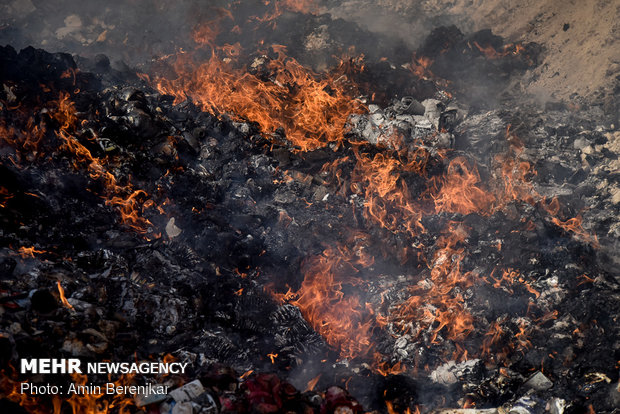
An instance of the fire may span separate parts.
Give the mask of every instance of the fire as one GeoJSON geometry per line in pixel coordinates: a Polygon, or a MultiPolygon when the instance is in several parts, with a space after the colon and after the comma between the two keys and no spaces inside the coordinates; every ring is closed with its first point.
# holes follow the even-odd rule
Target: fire
{"type": "MultiPolygon", "coordinates": [[[[299,151],[308,151],[332,143],[341,144],[349,115],[363,111],[364,107],[347,92],[354,86],[342,84],[336,71],[320,77],[287,56],[284,46],[270,46],[277,57],[273,59],[263,56],[254,62],[254,69],[237,64],[240,45],[215,46],[218,25],[210,25],[208,29],[197,30],[194,37],[197,43],[212,48],[208,61],[197,61],[191,53],[179,53],[175,61],[176,79],[156,78],[155,83],[161,92],[174,96],[177,103],[189,98],[196,102],[205,110],[215,113],[227,113],[237,119],[255,121],[265,134],[280,130],[299,151]],[[268,80],[253,73],[259,66],[267,69],[268,80]]],[[[382,316],[368,308],[363,298],[363,271],[375,260],[371,256],[354,254],[356,242],[326,248],[322,254],[307,259],[302,267],[304,280],[298,292],[273,293],[274,297],[298,306],[307,320],[345,358],[369,355],[373,327],[391,321],[403,331],[430,332],[430,343],[437,342],[440,335],[456,342],[463,341],[474,329],[474,321],[460,292],[474,283],[472,273],[461,270],[461,263],[467,254],[464,246],[467,230],[455,222],[447,226],[435,244],[434,253],[429,257],[419,256],[428,268],[428,272],[413,276],[418,282],[409,288],[409,298],[382,316]]],[[[530,179],[536,173],[528,162],[519,160],[523,145],[507,128],[506,136],[512,147],[511,152],[495,158],[497,175],[485,188],[476,166],[463,157],[456,157],[448,162],[443,174],[428,178],[427,190],[421,196],[411,193],[403,174],[425,175],[428,164],[444,157],[444,152],[433,158],[422,146],[412,150],[399,149],[395,154],[381,153],[370,155],[353,145],[354,159],[343,157],[325,165],[322,171],[341,194],[356,194],[363,199],[363,215],[368,222],[377,224],[390,232],[416,237],[426,232],[421,220],[427,215],[445,213],[492,215],[514,201],[535,204],[545,200],[534,191],[530,179]],[[350,177],[343,177],[342,166],[350,162],[356,162],[350,177]]],[[[496,288],[511,289],[520,284],[534,296],[540,295],[517,272],[509,270],[492,282],[496,288]]],[[[435,78],[430,70],[433,60],[415,56],[410,69],[419,78],[435,78]]],[[[577,221],[555,222],[577,232],[577,221]]],[[[519,53],[523,48],[508,46],[500,54],[519,53]]],[[[285,228],[292,219],[282,212],[278,220],[285,228]]],[[[405,249],[401,255],[404,261],[415,249],[405,249]]],[[[267,21],[276,15],[266,15],[256,20],[267,21]]],[[[468,351],[459,347],[464,355],[468,351]]]]}
{"type": "Polygon", "coordinates": [[[73,307],[68,301],[65,296],[64,288],[61,285],[60,281],[57,281],[57,286],[61,301],[65,307],[66,307],[72,310],[74,309],[73,307]]]}
{"type": "Polygon", "coordinates": [[[528,338],[527,324],[523,319],[519,324],[518,331],[515,335],[516,347],[518,350],[522,349],[526,349],[531,347],[531,343],[528,338]]]}
{"type": "Polygon", "coordinates": [[[583,229],[582,224],[582,219],[581,215],[565,220],[567,221],[562,221],[556,217],[552,217],[552,222],[557,226],[563,229],[568,232],[571,232],[580,239],[591,243],[594,247],[598,247],[599,245],[596,235],[592,235],[583,229]]]}
{"type": "MultiPolygon", "coordinates": [[[[176,79],[157,78],[154,82],[160,92],[174,96],[176,104],[190,98],[206,111],[231,114],[235,119],[256,122],[264,133],[273,133],[278,130],[283,130],[288,140],[302,152],[322,147],[331,142],[338,143],[342,141],[342,135],[349,115],[364,112],[364,106],[348,92],[346,76],[336,73],[319,76],[303,66],[294,59],[287,57],[285,47],[277,45],[270,46],[277,57],[271,60],[265,56],[258,58],[255,63],[266,67],[270,73],[269,79],[250,73],[249,68],[235,66],[234,54],[230,54],[231,46],[220,48],[212,47],[211,57],[206,61],[196,61],[191,54],[178,53],[175,64],[176,79]]],[[[203,39],[208,35],[202,34],[198,38],[203,39]]],[[[200,44],[212,41],[199,40],[200,44]]]]}
{"type": "MultiPolygon", "coordinates": [[[[385,401],[386,407],[388,414],[399,414],[399,412],[394,409],[394,404],[390,401],[385,401]]],[[[420,411],[419,406],[416,405],[415,410],[415,412],[410,411],[412,410],[408,406],[406,410],[401,413],[404,414],[420,414],[420,411]]]]}
{"type": "Polygon", "coordinates": [[[484,278],[487,282],[492,284],[495,289],[502,289],[512,294],[514,293],[514,288],[518,286],[523,286],[526,290],[537,298],[540,296],[540,293],[531,286],[520,273],[518,270],[509,268],[502,270],[502,277],[495,277],[496,269],[491,272],[489,278],[484,278]]]}
{"type": "Polygon", "coordinates": [[[581,279],[579,280],[581,281],[577,284],[580,285],[581,285],[585,283],[594,283],[595,281],[596,280],[590,277],[585,274],[583,274],[577,278],[581,279]]]}
{"type": "MultiPolygon", "coordinates": [[[[512,148],[505,154],[496,156],[485,185],[476,164],[461,156],[448,158],[448,151],[431,152],[422,144],[406,149],[398,136],[387,137],[395,150],[366,150],[361,142],[347,142],[352,148],[349,154],[324,165],[321,176],[331,176],[330,184],[343,196],[354,195],[360,199],[366,226],[378,225],[390,235],[404,236],[409,244],[400,254],[403,263],[416,254],[420,267],[406,274],[411,284],[399,301],[378,311],[366,299],[367,272],[376,260],[370,252],[370,237],[361,230],[351,230],[347,242],[325,247],[319,255],[306,258],[301,267],[304,279],[299,290],[272,294],[277,300],[297,306],[311,326],[344,358],[367,358],[373,360],[375,372],[385,375],[401,373],[407,369],[399,362],[391,366],[373,347],[375,328],[391,325],[397,333],[407,333],[431,346],[446,340],[452,341],[456,350],[445,358],[466,359],[468,354],[464,341],[478,328],[462,293],[479,281],[466,266],[467,242],[471,229],[455,219],[444,224],[441,233],[425,246],[417,240],[428,231],[422,223],[427,216],[452,214],[489,216],[506,208],[509,203],[520,202],[542,207],[549,215],[552,223],[579,238],[596,243],[583,229],[581,216],[561,219],[559,200],[548,201],[536,191],[531,181],[536,172],[530,163],[520,158],[524,147],[508,127],[505,135],[512,148]],[[445,163],[443,172],[427,178],[429,166],[445,163]],[[422,190],[410,188],[410,176],[423,179],[422,190]],[[345,165],[353,167],[348,177],[343,171],[345,165]]],[[[356,87],[341,67],[320,76],[286,54],[285,46],[273,45],[250,65],[240,64],[241,43],[217,45],[221,21],[235,19],[229,9],[219,9],[220,19],[196,27],[193,33],[195,43],[210,55],[206,60],[198,59],[199,54],[180,52],[174,57],[175,76],[171,79],[157,76],[153,83],[161,93],[173,96],[177,104],[189,98],[206,111],[257,124],[261,132],[275,143],[286,139],[300,153],[328,146],[335,149],[343,145],[349,115],[363,113],[367,108],[356,96],[356,87]]],[[[96,158],[76,133],[80,123],[69,94],[61,94],[46,110],[59,127],[55,134],[58,150],[69,156],[73,168],[87,171],[91,179],[102,182],[104,202],[119,212],[122,223],[145,235],[153,224],[142,215],[144,208],[162,209],[142,190],[127,182],[121,183],[114,174],[114,158],[96,158]]],[[[15,148],[18,162],[35,160],[46,154],[45,142],[50,136],[45,123],[36,124],[31,116],[22,130],[0,124],[0,138],[15,148]]],[[[482,331],[481,355],[499,354],[493,349],[512,333],[511,348],[521,350],[532,347],[528,338],[531,328],[524,319],[511,327],[501,326],[507,321],[499,318],[482,331]]],[[[107,413],[112,410],[124,412],[132,401],[121,399],[108,401],[101,395],[71,396],[67,401],[74,413],[85,412],[107,413]]],[[[511,293],[519,287],[538,299],[540,294],[517,269],[507,268],[480,279],[511,293]]],[[[274,7],[256,21],[271,22],[285,10],[310,14],[318,9],[313,1],[282,0],[263,3],[274,7]]],[[[409,69],[419,79],[433,79],[431,58],[414,56],[409,69]]],[[[523,52],[522,45],[508,45],[501,51],[474,43],[483,54],[492,59],[523,52]]],[[[280,210],[277,223],[285,229],[294,222],[285,210],[280,210]]],[[[295,177],[296,172],[283,172],[283,180],[274,180],[274,184],[313,179],[295,177]]],[[[4,206],[12,196],[5,187],[0,187],[0,206],[4,206]]],[[[73,309],[67,300],[61,282],[56,282],[63,306],[73,309]]],[[[45,252],[21,246],[22,258],[45,252]]],[[[33,403],[10,393],[7,398],[17,400],[28,409],[33,403]]],[[[307,390],[313,390],[320,379],[320,374],[308,382],[307,390]]],[[[53,400],[54,413],[61,412],[61,401],[57,398],[53,400]]],[[[87,383],[86,376],[75,376],[74,381],[79,384],[87,383]]],[[[279,354],[270,353],[266,355],[274,365],[279,354]]],[[[392,402],[385,401],[388,412],[395,413],[392,402]]],[[[497,252],[502,252],[502,241],[497,241],[497,252]]],[[[234,269],[243,279],[248,275],[234,269]]],[[[234,293],[241,297],[243,288],[234,293]]]]}
{"type": "Polygon", "coordinates": [[[30,247],[21,246],[17,251],[19,255],[23,258],[34,258],[36,253],[37,254],[41,254],[48,253],[44,250],[38,250],[33,247],[34,246],[30,247]]]}
{"type": "Polygon", "coordinates": [[[480,183],[480,177],[475,166],[473,167],[462,157],[458,157],[450,161],[446,172],[441,179],[442,183],[436,186],[436,191],[437,195],[433,196],[435,204],[435,208],[436,212],[454,212],[464,214],[468,214],[477,212],[485,215],[491,213],[491,207],[495,201],[495,197],[489,192],[479,187],[480,183]]]}
{"type": "MultiPolygon", "coordinates": [[[[33,117],[29,116],[25,124],[25,129],[7,128],[0,125],[2,139],[16,150],[17,161],[22,163],[22,160],[33,161],[46,153],[40,148],[45,145],[45,151],[60,151],[70,156],[72,166],[76,169],[86,169],[91,179],[101,181],[105,189],[104,199],[105,203],[117,209],[124,224],[138,232],[146,235],[148,228],[152,226],[151,222],[140,215],[142,202],[148,195],[142,190],[136,190],[129,184],[121,185],[106,165],[109,160],[95,157],[91,152],[74,134],[79,122],[76,113],[75,105],[71,100],[69,94],[60,92],[58,100],[48,102],[47,112],[54,121],[58,123],[58,130],[53,133],[58,143],[57,148],[46,148],[54,142],[49,136],[45,122],[36,125],[33,117]]],[[[17,118],[24,115],[16,113],[17,118]]]]}
{"type": "Polygon", "coordinates": [[[492,346],[500,342],[500,340],[503,336],[504,332],[499,322],[498,321],[494,321],[487,332],[483,341],[482,350],[482,355],[489,355],[492,350],[492,346]]]}
{"type": "MultiPolygon", "coordinates": [[[[33,117],[29,117],[25,127],[25,132],[19,130],[12,126],[8,128],[4,123],[4,121],[0,121],[0,139],[10,146],[19,149],[15,155],[18,164],[24,159],[32,161],[39,157],[39,145],[44,138],[46,133],[46,129],[44,125],[36,125],[33,117]]],[[[18,108],[14,111],[20,116],[25,116],[24,111],[18,108]]]]}
{"type": "Polygon", "coordinates": [[[410,62],[410,69],[415,76],[421,79],[431,79],[436,77],[430,70],[430,66],[435,62],[430,58],[422,56],[417,58],[414,54],[411,64],[410,62]]]}
{"type": "MultiPolygon", "coordinates": [[[[352,289],[343,286],[363,286],[364,280],[360,275],[372,260],[359,261],[344,245],[328,248],[319,256],[307,259],[303,267],[304,281],[300,290],[293,295],[291,291],[278,295],[282,301],[294,295],[299,298],[291,302],[302,310],[303,315],[330,344],[339,349],[343,358],[366,357],[372,348],[371,336],[374,327],[390,324],[397,330],[417,337],[424,332],[428,337],[428,345],[439,343],[440,337],[455,342],[456,350],[453,359],[464,359],[470,350],[459,345],[475,330],[475,322],[467,307],[461,292],[476,283],[471,272],[463,271],[461,263],[467,254],[466,249],[467,228],[455,220],[444,228],[442,236],[435,241],[432,254],[426,257],[418,251],[418,256],[429,269],[411,277],[415,282],[408,288],[409,297],[401,303],[393,305],[386,315],[367,308],[362,294],[352,294],[352,289]]],[[[449,161],[443,174],[425,179],[428,189],[415,199],[402,176],[406,173],[424,177],[429,163],[434,158],[421,147],[414,151],[399,150],[395,154],[379,153],[372,156],[353,146],[356,164],[349,178],[342,174],[342,166],[354,160],[344,157],[325,165],[322,171],[342,195],[355,194],[364,198],[364,216],[368,222],[377,224],[393,233],[399,233],[414,237],[424,234],[426,230],[421,223],[423,217],[428,214],[449,213],[491,215],[515,201],[533,204],[542,203],[544,198],[536,193],[530,180],[536,173],[529,163],[517,160],[523,146],[507,129],[507,137],[513,146],[512,152],[496,159],[500,179],[489,181],[488,188],[484,187],[476,166],[462,157],[456,157],[449,161]]],[[[516,269],[505,269],[495,276],[495,270],[486,280],[496,288],[512,292],[519,286],[537,298],[540,294],[516,269]]],[[[483,341],[482,354],[489,354],[502,335],[499,325],[492,325],[483,341]]],[[[529,347],[525,326],[521,326],[515,335],[515,346],[519,349],[529,347]]],[[[375,358],[374,368],[381,373],[389,373],[380,358],[375,358]]],[[[407,249],[402,255],[406,258],[412,251],[407,249]]],[[[350,240],[345,246],[356,245],[350,240]]],[[[496,244],[501,252],[501,241],[496,244]]]]}
{"type": "Polygon", "coordinates": [[[379,374],[384,376],[393,375],[397,375],[402,373],[406,371],[406,368],[400,361],[392,365],[384,361],[382,355],[376,351],[374,354],[374,365],[375,369],[379,374]]]}
{"type": "Polygon", "coordinates": [[[576,238],[590,244],[597,249],[599,244],[596,236],[589,233],[582,227],[582,219],[581,214],[563,221],[556,216],[560,213],[560,203],[555,197],[548,202],[545,197],[538,193],[531,182],[531,178],[537,174],[529,162],[525,161],[519,161],[519,156],[523,151],[523,145],[520,141],[510,130],[509,124],[506,131],[506,139],[511,145],[510,151],[505,154],[495,156],[495,162],[501,175],[502,190],[498,208],[500,209],[512,201],[522,201],[534,206],[539,205],[551,216],[551,222],[566,231],[573,233],[576,238]]]}
{"type": "Polygon", "coordinates": [[[418,335],[424,330],[430,331],[430,343],[435,343],[439,334],[444,334],[448,339],[459,342],[465,339],[474,329],[473,318],[465,306],[463,298],[459,291],[472,285],[473,281],[470,273],[461,271],[461,262],[464,257],[464,249],[456,246],[462,243],[467,235],[466,231],[461,225],[451,224],[446,230],[446,235],[442,236],[436,243],[439,248],[427,263],[430,273],[430,278],[423,282],[410,287],[411,296],[404,302],[394,307],[389,319],[404,332],[412,331],[411,325],[413,321],[415,328],[412,333],[418,335]]]}
{"type": "Polygon", "coordinates": [[[368,154],[355,151],[357,163],[351,178],[353,192],[362,194],[365,200],[364,209],[364,214],[367,220],[377,223],[387,230],[394,232],[402,231],[411,235],[415,235],[425,231],[421,221],[424,211],[421,205],[414,201],[405,181],[401,179],[401,172],[410,172],[422,175],[431,155],[421,148],[414,152],[401,154],[407,158],[393,158],[380,153],[371,158],[368,154]]]}
{"type": "Polygon", "coordinates": [[[306,14],[315,14],[318,10],[318,6],[314,0],[283,0],[280,2],[288,11],[296,12],[306,14]]]}
{"type": "Polygon", "coordinates": [[[323,374],[320,374],[318,375],[309,381],[308,381],[305,392],[312,391],[313,391],[316,386],[322,375],[323,374]]]}
{"type": "MultiPolygon", "coordinates": [[[[8,189],[2,186],[0,186],[0,208],[6,208],[7,201],[14,197],[14,195],[10,193],[8,189]]],[[[2,131],[0,131],[0,134],[2,134],[2,131]]]]}
{"type": "Polygon", "coordinates": [[[262,16],[252,16],[251,19],[262,23],[269,23],[269,25],[275,28],[276,24],[276,19],[282,15],[286,11],[307,14],[314,14],[318,13],[319,8],[315,0],[263,0],[263,4],[267,7],[267,9],[262,16]]]}
{"type": "Polygon", "coordinates": [[[250,376],[254,371],[255,370],[249,370],[245,372],[238,378],[243,379],[244,379],[250,376]]]}
{"type": "Polygon", "coordinates": [[[367,267],[374,259],[364,252],[363,245],[350,250],[344,246],[326,248],[321,255],[306,260],[302,265],[302,271],[305,277],[301,287],[297,292],[298,298],[291,303],[299,308],[304,316],[319,334],[323,336],[329,344],[338,349],[342,358],[352,358],[369,354],[372,348],[371,336],[372,320],[364,305],[363,299],[357,294],[344,294],[344,285],[359,287],[363,282],[356,276],[362,268],[367,267]]]}
{"type": "Polygon", "coordinates": [[[521,44],[508,44],[503,46],[501,51],[497,51],[494,47],[490,45],[483,47],[477,42],[474,42],[474,44],[479,51],[485,56],[489,59],[498,59],[510,55],[519,55],[525,51],[525,47],[521,44]]]}

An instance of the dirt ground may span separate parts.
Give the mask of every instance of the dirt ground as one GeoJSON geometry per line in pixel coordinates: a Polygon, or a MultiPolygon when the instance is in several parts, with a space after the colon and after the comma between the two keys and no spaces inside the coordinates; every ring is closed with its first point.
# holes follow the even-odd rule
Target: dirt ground
{"type": "Polygon", "coordinates": [[[545,56],[542,64],[525,75],[521,82],[522,90],[543,101],[556,100],[571,102],[581,99],[611,101],[604,104],[614,106],[620,75],[620,0],[527,0],[516,1],[506,0],[379,0],[369,5],[367,0],[332,1],[331,13],[337,16],[357,21],[372,30],[391,31],[394,35],[405,38],[414,45],[420,41],[430,28],[439,24],[454,24],[463,31],[473,31],[487,28],[513,42],[536,42],[545,46],[545,56]]]}

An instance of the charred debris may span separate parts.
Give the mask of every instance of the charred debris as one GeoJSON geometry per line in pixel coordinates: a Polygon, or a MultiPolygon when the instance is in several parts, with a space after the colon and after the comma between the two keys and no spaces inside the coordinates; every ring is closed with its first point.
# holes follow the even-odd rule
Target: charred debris
{"type": "MultiPolygon", "coordinates": [[[[178,413],[258,412],[443,412],[491,412],[538,413],[613,412],[618,405],[619,317],[618,263],[619,209],[617,155],[618,136],[599,107],[570,108],[558,103],[541,109],[504,92],[515,74],[538,63],[539,45],[507,45],[488,30],[466,36],[453,26],[436,28],[416,53],[405,53],[402,43],[387,50],[381,38],[324,17],[289,13],[265,43],[275,43],[289,27],[298,26],[284,59],[277,48],[244,57],[248,72],[265,85],[281,87],[294,97],[308,85],[295,81],[282,85],[280,61],[293,73],[292,61],[324,73],[351,43],[358,49],[339,64],[336,81],[321,89],[331,98],[341,93],[356,103],[334,139],[325,131],[307,149],[291,138],[293,126],[266,130],[253,116],[214,109],[178,82],[179,95],[166,94],[154,79],[182,79],[169,61],[150,62],[135,70],[111,65],[106,57],[83,58],[31,48],[0,47],[0,221],[0,341],[3,375],[1,408],[18,412],[47,412],[58,404],[60,412],[85,412],[101,403],[87,398],[57,401],[51,396],[24,398],[14,392],[19,381],[75,382],[71,377],[25,378],[13,373],[17,358],[72,356],[90,360],[157,360],[168,358],[190,362],[191,373],[183,377],[120,378],[127,383],[165,383],[178,391],[157,399],[110,400],[110,411],[178,413]]],[[[220,43],[237,43],[231,26],[220,43]]]]}

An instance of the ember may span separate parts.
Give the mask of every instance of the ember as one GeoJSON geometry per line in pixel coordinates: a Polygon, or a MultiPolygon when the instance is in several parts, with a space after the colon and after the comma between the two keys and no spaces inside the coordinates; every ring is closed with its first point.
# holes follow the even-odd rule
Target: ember
{"type": "MultiPolygon", "coordinates": [[[[190,0],[173,4],[152,0],[153,9],[114,0],[108,5],[77,6],[70,14],[62,5],[17,2],[2,7],[9,17],[0,19],[0,38],[19,47],[24,42],[73,53],[50,53],[42,49],[0,47],[0,270],[0,407],[2,412],[59,413],[458,413],[613,412],[620,402],[618,348],[620,306],[618,276],[619,209],[617,108],[600,95],[580,99],[581,107],[559,102],[536,103],[518,88],[540,75],[549,49],[524,35],[511,44],[488,29],[465,34],[455,26],[436,26],[422,39],[396,39],[389,33],[336,17],[350,2],[288,0],[223,2],[206,6],[190,0]],[[67,361],[86,370],[20,370],[42,361],[67,361]],[[134,36],[157,23],[162,33],[134,36]],[[38,36],[35,22],[46,27],[38,36]]],[[[428,1],[417,13],[437,23],[428,1]]],[[[410,16],[413,2],[399,1],[401,16],[410,16]]]]}

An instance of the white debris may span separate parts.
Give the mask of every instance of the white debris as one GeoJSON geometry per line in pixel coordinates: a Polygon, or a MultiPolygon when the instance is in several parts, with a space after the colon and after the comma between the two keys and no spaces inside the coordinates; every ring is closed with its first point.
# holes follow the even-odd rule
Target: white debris
{"type": "Polygon", "coordinates": [[[553,382],[548,379],[542,372],[538,371],[533,375],[524,383],[524,387],[532,389],[539,391],[543,391],[553,387],[553,382]]]}
{"type": "Polygon", "coordinates": [[[535,410],[537,403],[534,399],[528,396],[523,396],[516,402],[510,410],[508,414],[532,414],[535,410]]]}
{"type": "Polygon", "coordinates": [[[441,101],[434,99],[425,99],[422,103],[425,109],[424,115],[432,124],[438,131],[439,128],[439,121],[441,114],[441,101]]]}
{"type": "MultiPolygon", "coordinates": [[[[354,133],[374,145],[381,145],[391,148],[401,148],[403,144],[407,145],[420,139],[427,145],[433,148],[448,148],[453,146],[454,138],[451,133],[439,132],[440,120],[443,113],[443,105],[438,99],[428,99],[421,103],[410,97],[403,97],[400,101],[396,101],[383,109],[375,104],[368,105],[368,114],[355,114],[350,116],[348,123],[354,133]]],[[[451,110],[450,116],[462,119],[464,115],[463,111],[454,106],[451,110]]]]}
{"type": "Polygon", "coordinates": [[[445,385],[449,385],[457,382],[459,377],[473,372],[476,366],[480,363],[480,359],[473,359],[471,360],[467,360],[457,364],[455,361],[450,361],[436,368],[429,376],[429,377],[433,382],[445,385]]]}
{"type": "Polygon", "coordinates": [[[566,406],[566,402],[564,399],[558,398],[553,398],[547,402],[546,409],[550,414],[563,414],[564,411],[566,406]]]}
{"type": "Polygon", "coordinates": [[[58,39],[62,39],[66,37],[71,34],[75,33],[82,29],[82,23],[81,19],[78,15],[74,14],[67,16],[64,20],[65,26],[60,28],[56,30],[56,35],[58,39]]]}
{"type": "Polygon", "coordinates": [[[203,386],[199,380],[195,380],[188,383],[181,387],[170,392],[169,395],[178,403],[189,401],[194,399],[206,391],[203,386]]]}
{"type": "Polygon", "coordinates": [[[181,229],[175,225],[175,219],[173,216],[168,222],[165,228],[165,230],[169,238],[173,238],[178,236],[182,233],[182,229],[181,229]]]}

